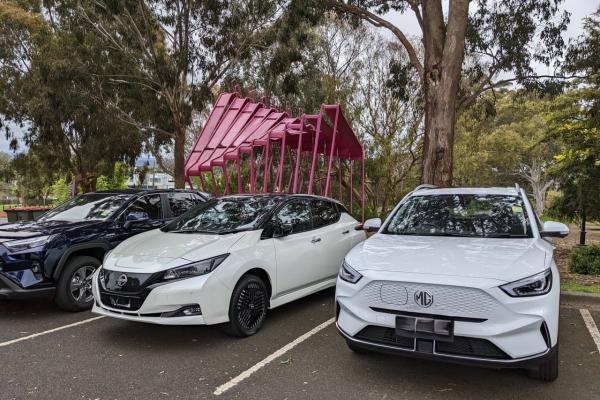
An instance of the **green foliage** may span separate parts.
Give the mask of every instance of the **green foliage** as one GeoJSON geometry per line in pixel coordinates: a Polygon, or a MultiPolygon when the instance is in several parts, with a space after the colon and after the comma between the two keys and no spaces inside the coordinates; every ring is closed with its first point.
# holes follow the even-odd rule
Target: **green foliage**
{"type": "Polygon", "coordinates": [[[96,183],[96,190],[99,191],[109,190],[111,185],[111,181],[108,177],[104,175],[101,175],[97,178],[96,183]]]}
{"type": "Polygon", "coordinates": [[[561,194],[554,203],[553,212],[564,217],[585,221],[587,219],[600,219],[600,66],[599,59],[600,53],[600,10],[586,20],[584,35],[569,48],[566,70],[585,73],[586,78],[576,83],[576,87],[559,97],[554,107],[551,120],[552,128],[548,136],[554,140],[560,140],[563,150],[555,157],[556,161],[553,172],[561,184],[561,194]]]}
{"type": "Polygon", "coordinates": [[[126,189],[129,172],[129,168],[127,164],[122,162],[116,162],[113,169],[113,173],[111,177],[107,177],[106,175],[100,175],[96,180],[96,190],[98,191],[114,189],[126,189]]]}
{"type": "Polygon", "coordinates": [[[66,201],[70,198],[71,194],[70,188],[65,178],[62,177],[57,180],[51,185],[51,192],[52,196],[56,198],[55,203],[60,204],[66,201]]]}
{"type": "Polygon", "coordinates": [[[570,272],[589,275],[600,275],[600,245],[591,245],[589,246],[578,246],[574,248],[571,254],[570,265],[570,272]]]}

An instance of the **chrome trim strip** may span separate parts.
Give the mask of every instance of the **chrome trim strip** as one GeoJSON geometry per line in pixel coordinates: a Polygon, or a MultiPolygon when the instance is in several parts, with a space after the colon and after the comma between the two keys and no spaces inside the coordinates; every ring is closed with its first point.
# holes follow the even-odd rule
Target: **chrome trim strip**
{"type": "Polygon", "coordinates": [[[508,360],[504,359],[483,358],[462,356],[452,355],[444,353],[436,353],[435,351],[432,353],[417,353],[415,347],[411,350],[404,348],[385,345],[377,343],[369,342],[352,337],[342,330],[336,320],[336,327],[338,330],[345,338],[354,342],[362,343],[366,345],[379,347],[402,352],[413,353],[436,356],[443,358],[449,358],[461,360],[468,360],[484,362],[488,362],[508,364],[516,363],[544,356],[550,352],[550,348],[546,349],[544,352],[521,358],[513,358],[508,360]]]}

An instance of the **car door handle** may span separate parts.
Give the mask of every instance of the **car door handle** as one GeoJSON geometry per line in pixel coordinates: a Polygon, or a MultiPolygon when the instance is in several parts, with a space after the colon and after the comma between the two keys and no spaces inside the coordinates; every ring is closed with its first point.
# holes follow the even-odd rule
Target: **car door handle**
{"type": "Polygon", "coordinates": [[[321,241],[322,239],[318,237],[314,237],[311,241],[311,243],[317,243],[321,241]]]}
{"type": "Polygon", "coordinates": [[[349,233],[350,232],[347,228],[346,230],[342,231],[342,235],[343,233],[344,235],[349,233]]]}

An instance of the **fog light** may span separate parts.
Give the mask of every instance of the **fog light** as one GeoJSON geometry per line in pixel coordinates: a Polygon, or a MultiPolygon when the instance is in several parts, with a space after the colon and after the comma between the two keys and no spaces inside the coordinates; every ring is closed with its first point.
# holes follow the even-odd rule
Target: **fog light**
{"type": "Polygon", "coordinates": [[[32,265],[32,269],[31,267],[32,272],[36,273],[40,273],[41,271],[41,266],[38,261],[33,261],[31,265],[32,265]]]}
{"type": "Polygon", "coordinates": [[[191,304],[181,307],[174,311],[163,313],[161,315],[162,318],[169,317],[180,317],[185,316],[202,315],[201,308],[198,304],[191,304]]]}

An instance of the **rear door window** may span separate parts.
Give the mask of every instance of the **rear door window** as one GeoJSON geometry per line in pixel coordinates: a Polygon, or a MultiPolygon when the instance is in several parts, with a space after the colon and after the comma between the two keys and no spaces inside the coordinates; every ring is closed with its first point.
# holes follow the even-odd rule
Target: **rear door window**
{"type": "Polygon", "coordinates": [[[338,209],[334,203],[326,200],[312,200],[313,225],[315,229],[336,223],[340,217],[340,213],[338,209]]]}
{"type": "Polygon", "coordinates": [[[183,214],[196,206],[202,202],[202,198],[194,193],[167,193],[168,204],[171,212],[172,217],[177,217],[183,214]]]}

